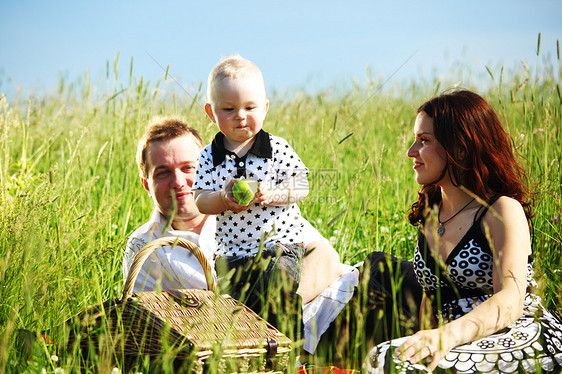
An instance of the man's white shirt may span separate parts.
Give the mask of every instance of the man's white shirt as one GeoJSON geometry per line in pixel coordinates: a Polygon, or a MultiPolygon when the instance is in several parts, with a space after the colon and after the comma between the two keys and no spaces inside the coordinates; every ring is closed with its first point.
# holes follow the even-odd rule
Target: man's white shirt
{"type": "MultiPolygon", "coordinates": [[[[206,279],[202,268],[197,259],[189,250],[177,246],[173,249],[169,246],[164,246],[154,251],[145,261],[138,275],[134,285],[133,292],[173,289],[207,289],[206,279]]],[[[175,230],[170,227],[163,233],[167,220],[155,209],[149,221],[137,229],[128,239],[123,262],[123,274],[126,279],[134,258],[141,248],[149,242],[158,238],[166,236],[179,237],[190,241],[198,246],[213,268],[213,258],[215,250],[215,242],[214,235],[216,228],[216,221],[214,216],[208,216],[203,226],[200,234],[187,231],[175,230]]]]}

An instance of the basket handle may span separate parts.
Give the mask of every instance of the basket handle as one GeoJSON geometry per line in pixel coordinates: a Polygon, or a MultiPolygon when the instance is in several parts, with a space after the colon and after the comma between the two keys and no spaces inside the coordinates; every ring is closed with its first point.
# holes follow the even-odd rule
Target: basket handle
{"type": "Polygon", "coordinates": [[[192,252],[202,266],[206,278],[207,286],[210,291],[215,291],[215,282],[212,271],[211,265],[198,246],[191,242],[185,239],[177,237],[163,237],[154,240],[146,244],[135,256],[125,283],[122,300],[127,300],[131,294],[137,277],[146,259],[157,249],[164,246],[181,247],[185,248],[192,252]]]}

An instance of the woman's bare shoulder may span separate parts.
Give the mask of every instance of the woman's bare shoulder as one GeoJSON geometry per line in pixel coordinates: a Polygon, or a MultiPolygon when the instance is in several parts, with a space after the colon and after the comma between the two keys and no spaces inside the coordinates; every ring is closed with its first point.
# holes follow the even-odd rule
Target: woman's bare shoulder
{"type": "Polygon", "coordinates": [[[488,213],[483,218],[482,224],[489,227],[492,238],[498,238],[503,243],[509,246],[515,243],[519,243],[517,246],[527,247],[524,252],[530,253],[530,233],[527,218],[523,207],[519,201],[510,197],[502,196],[490,206],[488,213]]]}
{"type": "Polygon", "coordinates": [[[510,219],[511,218],[523,218],[526,220],[525,216],[525,212],[520,202],[513,198],[506,196],[501,196],[491,205],[489,209],[492,214],[488,216],[488,220],[492,216],[496,216],[496,218],[510,219]]]}

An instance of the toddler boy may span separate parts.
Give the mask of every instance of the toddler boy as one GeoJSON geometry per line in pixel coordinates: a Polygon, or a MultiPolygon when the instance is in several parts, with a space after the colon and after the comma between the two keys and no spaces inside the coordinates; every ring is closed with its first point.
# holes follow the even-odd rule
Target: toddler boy
{"type": "Polygon", "coordinates": [[[308,170],[286,140],[265,132],[262,128],[269,105],[261,72],[255,64],[239,56],[222,59],[211,71],[208,82],[206,112],[211,120],[218,125],[220,131],[211,143],[201,152],[193,188],[196,204],[201,213],[217,215],[217,255],[216,268],[219,278],[235,268],[234,279],[228,282],[232,296],[239,298],[255,309],[263,306],[269,296],[276,295],[269,292],[271,286],[284,288],[279,294],[284,304],[284,298],[293,298],[300,279],[301,260],[304,252],[302,233],[304,219],[296,203],[308,195],[308,170]],[[247,178],[258,182],[258,190],[253,201],[247,206],[239,205],[231,192],[235,180],[247,178]],[[247,289],[246,298],[241,294],[247,289]]]}

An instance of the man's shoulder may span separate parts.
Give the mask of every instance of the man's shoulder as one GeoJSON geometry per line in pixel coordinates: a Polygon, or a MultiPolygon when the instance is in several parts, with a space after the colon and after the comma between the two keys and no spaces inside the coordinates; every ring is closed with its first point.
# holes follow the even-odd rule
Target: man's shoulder
{"type": "Polygon", "coordinates": [[[157,230],[153,230],[155,226],[154,213],[152,219],[144,224],[138,228],[129,236],[123,256],[123,265],[124,277],[127,277],[129,270],[134,258],[139,251],[150,241],[156,238],[156,236],[152,234],[157,230]]]}
{"type": "Polygon", "coordinates": [[[155,226],[155,222],[152,220],[147,222],[135,230],[129,237],[127,243],[127,247],[137,251],[139,250],[150,241],[155,239],[158,237],[156,233],[155,226]]]}

